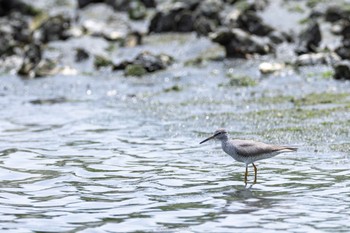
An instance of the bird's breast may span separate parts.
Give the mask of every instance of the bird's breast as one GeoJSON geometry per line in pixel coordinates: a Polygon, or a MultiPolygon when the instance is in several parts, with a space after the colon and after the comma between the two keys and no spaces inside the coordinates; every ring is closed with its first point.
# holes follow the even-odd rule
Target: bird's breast
{"type": "Polygon", "coordinates": [[[236,150],[234,146],[231,144],[227,142],[222,142],[222,147],[223,151],[229,155],[234,159],[237,161],[241,162],[245,162],[242,157],[238,155],[236,150]]]}

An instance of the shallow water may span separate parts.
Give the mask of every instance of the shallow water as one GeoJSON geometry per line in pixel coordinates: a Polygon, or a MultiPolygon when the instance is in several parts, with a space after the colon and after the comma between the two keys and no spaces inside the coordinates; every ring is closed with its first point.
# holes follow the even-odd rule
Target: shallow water
{"type": "MultiPolygon", "coordinates": [[[[175,65],[166,71],[142,78],[125,78],[119,73],[105,73],[88,76],[63,76],[34,80],[22,80],[16,76],[2,75],[0,87],[1,124],[0,141],[0,212],[1,230],[20,232],[57,232],[68,231],[91,232],[130,232],[134,231],[153,232],[256,232],[262,229],[266,232],[284,231],[291,232],[323,231],[347,232],[350,226],[348,219],[350,214],[349,177],[349,82],[338,82],[320,77],[321,66],[313,77],[304,78],[315,70],[305,70],[300,75],[293,72],[278,76],[260,77],[257,73],[257,63],[250,61],[229,61],[209,62],[201,67],[179,67],[175,65]],[[197,144],[218,127],[226,127],[234,137],[255,139],[273,143],[293,145],[300,148],[298,153],[281,155],[258,163],[258,184],[245,186],[243,182],[244,165],[234,161],[222,152],[218,143],[197,144]],[[227,72],[235,72],[251,75],[259,82],[255,87],[233,87],[228,85],[227,72]],[[170,91],[174,85],[180,86],[180,91],[170,91]]],[[[253,180],[251,167],[249,181],[253,180]]]]}

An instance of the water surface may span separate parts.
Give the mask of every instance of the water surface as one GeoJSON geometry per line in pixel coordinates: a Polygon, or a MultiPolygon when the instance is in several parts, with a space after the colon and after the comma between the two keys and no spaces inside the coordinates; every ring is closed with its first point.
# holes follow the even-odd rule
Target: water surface
{"type": "MultiPolygon", "coordinates": [[[[0,126],[0,212],[1,230],[17,232],[241,232],[277,232],[347,232],[350,226],[348,219],[350,214],[349,177],[349,109],[350,103],[349,82],[338,82],[321,76],[328,67],[305,68],[299,73],[288,70],[279,75],[261,76],[258,72],[259,61],[221,60],[205,62],[198,66],[187,66],[180,62],[164,71],[141,78],[124,77],[122,73],[98,72],[84,75],[62,76],[33,80],[23,80],[16,76],[2,75],[0,87],[0,126]],[[258,184],[245,186],[243,182],[244,165],[234,161],[222,152],[218,143],[197,144],[218,127],[226,127],[234,138],[246,138],[300,147],[298,153],[280,155],[271,159],[258,162],[258,184]],[[230,86],[230,73],[250,76],[258,84],[254,86],[230,86]]],[[[173,43],[170,49],[183,48],[175,53],[176,57],[186,60],[217,47],[203,40],[201,45],[190,46],[196,36],[191,35],[182,42],[173,43]]],[[[169,46],[159,46],[160,51],[169,52],[169,46]]],[[[253,181],[252,169],[248,180],[253,181]]]]}

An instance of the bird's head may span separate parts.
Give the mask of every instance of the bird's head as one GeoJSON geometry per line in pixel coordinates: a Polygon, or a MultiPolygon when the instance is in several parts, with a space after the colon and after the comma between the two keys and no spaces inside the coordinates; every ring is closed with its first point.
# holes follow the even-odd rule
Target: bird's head
{"type": "Polygon", "coordinates": [[[215,131],[213,135],[202,141],[199,143],[201,144],[212,139],[217,139],[221,141],[223,140],[227,140],[228,138],[228,134],[226,130],[224,129],[219,129],[215,131]]]}

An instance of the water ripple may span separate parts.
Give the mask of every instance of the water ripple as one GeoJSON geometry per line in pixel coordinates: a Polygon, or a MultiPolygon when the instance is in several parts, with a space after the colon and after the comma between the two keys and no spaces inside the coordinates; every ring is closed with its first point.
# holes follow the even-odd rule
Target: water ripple
{"type": "MultiPolygon", "coordinates": [[[[274,232],[278,231],[297,232],[347,232],[350,226],[348,219],[350,198],[348,191],[350,185],[349,154],[346,148],[349,134],[346,121],[336,122],[338,116],[348,116],[342,113],[326,116],[335,121],[331,127],[338,133],[323,132],[329,126],[322,115],[313,121],[291,120],[268,114],[259,119],[257,115],[282,108],[286,111],[294,111],[290,101],[263,106],[253,92],[269,94],[269,90],[236,90],[223,88],[214,93],[212,88],[225,81],[225,77],[212,76],[207,83],[203,82],[203,73],[222,66],[215,63],[201,71],[189,71],[192,78],[181,80],[187,85],[183,92],[172,95],[151,90],[149,85],[158,86],[160,77],[150,77],[146,80],[107,78],[96,83],[94,95],[86,96],[84,91],[71,90],[71,79],[36,80],[32,83],[20,84],[14,87],[13,94],[0,98],[0,106],[7,106],[0,116],[0,218],[2,231],[28,232],[130,232],[134,231],[145,232],[274,232]],[[199,145],[199,141],[207,136],[215,127],[229,126],[234,136],[300,146],[299,152],[258,162],[258,184],[243,184],[244,166],[223,153],[219,145],[214,143],[199,145]],[[36,91],[41,82],[57,82],[60,94],[66,101],[53,104],[29,104],[29,100],[49,100],[56,90],[36,91]],[[107,98],[105,94],[118,79],[121,86],[117,96],[107,98]],[[132,92],[137,93],[135,98],[126,97],[132,92]],[[18,95],[24,89],[28,90],[24,96],[18,95]],[[125,86],[130,93],[123,93],[125,86]],[[275,131],[267,132],[272,127],[275,131]],[[331,149],[340,146],[339,150],[331,149]]],[[[94,80],[87,77],[76,78],[85,85],[94,80]]],[[[253,168],[249,167],[249,182],[253,180],[253,168]]],[[[314,90],[313,84],[306,84],[310,90],[314,90]]],[[[166,72],[159,75],[169,76],[166,72]]]]}

